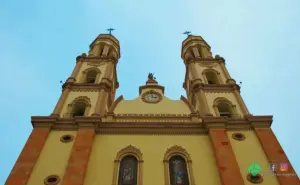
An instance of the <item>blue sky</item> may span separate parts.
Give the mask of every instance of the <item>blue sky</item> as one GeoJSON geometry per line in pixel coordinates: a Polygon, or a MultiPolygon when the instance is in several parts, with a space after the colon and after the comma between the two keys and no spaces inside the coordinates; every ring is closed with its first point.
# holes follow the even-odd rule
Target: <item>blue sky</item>
{"type": "Polygon", "coordinates": [[[300,144],[294,140],[299,136],[300,124],[297,117],[300,113],[299,106],[300,66],[299,62],[300,44],[300,0],[233,0],[229,1],[217,0],[204,1],[200,0],[167,0],[163,1],[157,0],[148,1],[138,0],[80,0],[76,1],[66,0],[37,1],[2,0],[0,8],[0,61],[2,66],[0,75],[1,91],[2,98],[0,116],[1,120],[0,141],[1,153],[0,184],[5,181],[32,129],[30,117],[36,115],[48,115],[52,112],[61,92],[60,80],[66,80],[70,75],[75,64],[75,57],[84,52],[88,53],[88,46],[99,33],[106,33],[107,28],[111,27],[115,28],[114,34],[119,40],[121,44],[121,58],[118,65],[118,76],[120,84],[117,95],[123,94],[126,99],[134,99],[138,94],[138,87],[146,82],[148,72],[154,72],[156,77],[160,84],[166,87],[166,95],[173,99],[179,99],[180,95],[186,95],[181,85],[184,79],[185,67],[180,57],[181,43],[185,37],[182,33],[188,29],[195,35],[200,35],[211,45],[213,54],[218,54],[226,58],[226,65],[231,75],[237,82],[242,81],[241,93],[251,113],[255,115],[274,115],[273,130],[297,172],[300,173],[300,144]]]}

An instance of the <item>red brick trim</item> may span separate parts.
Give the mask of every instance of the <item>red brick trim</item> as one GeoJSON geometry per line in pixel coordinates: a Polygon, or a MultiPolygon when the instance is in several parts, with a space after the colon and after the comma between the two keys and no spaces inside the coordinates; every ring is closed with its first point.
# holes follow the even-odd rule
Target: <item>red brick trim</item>
{"type": "Polygon", "coordinates": [[[72,150],[68,163],[61,185],[83,185],[86,172],[88,164],[89,158],[92,148],[94,138],[95,134],[95,130],[91,128],[80,128],[78,131],[72,150]]]}
{"type": "Polygon", "coordinates": [[[40,154],[47,139],[50,129],[51,128],[34,128],[31,133],[26,143],[9,176],[5,184],[6,185],[26,185],[28,181],[33,169],[40,154]]]}
{"type": "Polygon", "coordinates": [[[280,166],[280,163],[286,163],[290,166],[288,166],[288,171],[286,172],[280,172],[279,168],[277,168],[275,173],[280,175],[277,175],[277,178],[280,184],[281,185],[300,185],[300,182],[292,166],[282,148],[275,135],[271,129],[269,128],[256,128],[255,130],[257,136],[266,155],[270,163],[276,163],[280,166]],[[293,174],[295,175],[286,176],[282,175],[283,173],[288,174],[293,174]]]}
{"type": "Polygon", "coordinates": [[[217,163],[218,168],[220,175],[222,185],[243,185],[245,184],[241,173],[233,151],[226,131],[225,129],[209,129],[209,134],[217,163]]]}

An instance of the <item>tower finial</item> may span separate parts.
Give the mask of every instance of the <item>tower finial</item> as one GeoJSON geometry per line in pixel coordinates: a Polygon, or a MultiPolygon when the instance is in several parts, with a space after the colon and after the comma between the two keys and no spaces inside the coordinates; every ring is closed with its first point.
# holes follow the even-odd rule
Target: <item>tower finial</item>
{"type": "Polygon", "coordinates": [[[114,28],[110,28],[106,30],[110,32],[108,33],[111,34],[111,32],[115,30],[114,28]]]}
{"type": "Polygon", "coordinates": [[[187,36],[191,35],[191,31],[186,31],[182,34],[188,35],[187,36]]]}
{"type": "Polygon", "coordinates": [[[154,73],[149,73],[148,76],[148,80],[155,80],[157,78],[154,77],[154,73]]]}

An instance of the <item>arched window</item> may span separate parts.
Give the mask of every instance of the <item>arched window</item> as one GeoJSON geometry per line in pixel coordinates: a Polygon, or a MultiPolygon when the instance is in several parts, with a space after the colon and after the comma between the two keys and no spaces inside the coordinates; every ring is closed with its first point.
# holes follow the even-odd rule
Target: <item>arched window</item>
{"type": "Polygon", "coordinates": [[[215,110],[216,114],[216,116],[226,117],[231,118],[236,117],[240,117],[240,115],[236,113],[236,106],[231,103],[230,101],[225,98],[219,97],[220,98],[216,98],[216,99],[213,106],[215,110]]]}
{"type": "Polygon", "coordinates": [[[90,99],[88,97],[84,96],[80,96],[76,98],[68,105],[68,109],[67,113],[64,114],[64,117],[68,117],[83,116],[87,116],[91,106],[90,99]]]}
{"type": "Polygon", "coordinates": [[[72,108],[72,114],[73,118],[75,116],[84,116],[84,115],[86,108],[86,104],[83,102],[76,102],[72,108]]]}
{"type": "Polygon", "coordinates": [[[207,71],[205,74],[207,81],[208,84],[219,84],[219,81],[216,73],[211,71],[207,71]]]}
{"type": "Polygon", "coordinates": [[[85,69],[82,73],[82,76],[80,80],[81,83],[97,83],[101,73],[100,69],[96,67],[92,67],[92,68],[85,69]]]}
{"type": "Polygon", "coordinates": [[[189,185],[189,180],[187,170],[187,166],[185,161],[181,156],[177,155],[175,155],[169,159],[169,165],[170,181],[170,185],[189,185]]]}
{"type": "Polygon", "coordinates": [[[168,149],[167,150],[165,154],[163,162],[164,162],[165,183],[165,185],[191,185],[195,184],[194,181],[193,171],[192,166],[192,161],[190,156],[185,149],[179,146],[175,145],[168,149]]]}
{"type": "Polygon", "coordinates": [[[119,176],[118,181],[118,185],[137,185],[137,177],[138,163],[137,159],[133,156],[127,156],[123,158],[120,163],[119,176]]]}
{"type": "Polygon", "coordinates": [[[233,114],[233,112],[229,104],[224,102],[222,102],[217,105],[217,106],[220,116],[224,117],[225,116],[231,118],[233,114]]]}
{"type": "Polygon", "coordinates": [[[112,185],[142,185],[143,183],[143,176],[142,178],[143,170],[143,155],[139,149],[131,145],[129,145],[118,152],[114,162],[114,169],[113,180],[112,185]]]}
{"type": "Polygon", "coordinates": [[[97,71],[96,70],[92,70],[88,72],[86,76],[86,82],[89,83],[95,83],[97,75],[97,71]]]}

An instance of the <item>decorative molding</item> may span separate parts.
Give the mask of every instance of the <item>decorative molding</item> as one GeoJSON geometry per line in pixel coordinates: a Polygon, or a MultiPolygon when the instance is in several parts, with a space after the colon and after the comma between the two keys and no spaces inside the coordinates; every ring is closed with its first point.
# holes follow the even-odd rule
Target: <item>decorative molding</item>
{"type": "Polygon", "coordinates": [[[82,101],[88,105],[86,106],[91,106],[91,102],[89,98],[86,96],[78,96],[80,97],[76,97],[72,102],[72,104],[80,101],[81,102],[82,101]]]}
{"type": "Polygon", "coordinates": [[[129,155],[132,155],[136,157],[138,161],[143,161],[143,155],[141,151],[137,148],[132,145],[128,145],[128,146],[122,149],[118,152],[116,157],[115,160],[120,161],[125,157],[129,155]]]}
{"type": "Polygon", "coordinates": [[[185,61],[186,66],[187,65],[191,63],[196,63],[201,65],[202,66],[206,67],[210,65],[212,66],[218,64],[224,63],[225,65],[225,60],[223,61],[222,59],[210,58],[192,58],[191,60],[187,61],[185,61]]]}
{"type": "Polygon", "coordinates": [[[73,83],[67,82],[62,86],[63,90],[66,89],[70,89],[71,91],[78,92],[98,92],[102,90],[102,89],[107,90],[109,90],[111,86],[112,85],[107,85],[107,83],[99,82],[101,83],[73,83]]]}
{"type": "Polygon", "coordinates": [[[149,88],[153,88],[162,90],[163,95],[164,93],[164,87],[159,85],[143,85],[145,86],[140,86],[139,89],[139,94],[143,93],[142,92],[142,90],[149,88]]]}
{"type": "Polygon", "coordinates": [[[109,112],[113,112],[117,105],[123,100],[124,100],[123,95],[120,95],[112,104],[109,109],[109,112]]]}
{"type": "Polygon", "coordinates": [[[63,118],[47,116],[32,116],[31,121],[34,128],[39,127],[49,127],[54,130],[76,130],[80,127],[89,128],[94,128],[97,133],[102,134],[177,134],[200,135],[208,133],[208,129],[215,128],[224,128],[228,130],[250,130],[254,128],[270,128],[272,121],[273,116],[252,116],[250,115],[243,118],[235,118],[213,117],[214,116],[205,117],[197,122],[177,122],[173,120],[166,122],[158,122],[160,121],[152,122],[143,122],[140,120],[136,122],[123,122],[111,121],[109,122],[105,121],[104,117],[96,116],[82,116],[71,118],[63,118]]]}
{"type": "Polygon", "coordinates": [[[185,149],[180,146],[176,145],[173,146],[167,149],[166,154],[165,152],[164,159],[162,159],[166,162],[168,162],[171,157],[175,155],[179,155],[183,157],[186,161],[191,163],[192,161],[190,155],[185,149]]]}
{"type": "Polygon", "coordinates": [[[102,122],[101,117],[95,116],[76,116],[72,118],[65,118],[46,116],[32,116],[31,119],[32,126],[35,128],[40,127],[49,127],[54,130],[76,130],[81,127],[95,128],[95,124],[96,125],[102,122]]]}
{"type": "Polygon", "coordinates": [[[91,61],[87,62],[88,67],[89,66],[96,67],[98,68],[98,67],[103,65],[106,63],[103,61],[91,61]]]}
{"type": "Polygon", "coordinates": [[[146,123],[148,124],[142,123],[118,123],[114,122],[116,123],[111,123],[99,124],[96,130],[97,133],[102,134],[136,134],[151,135],[155,134],[180,135],[202,135],[207,133],[207,130],[203,128],[204,127],[200,124],[195,124],[163,123],[146,123]]]}
{"type": "MultiPolygon", "coordinates": [[[[221,73],[215,69],[209,68],[208,69],[204,69],[201,74],[204,75],[206,74],[204,73],[211,72],[212,72],[216,74],[217,75],[219,75],[221,73]]],[[[211,66],[214,67],[216,66],[211,66]]]]}
{"type": "MultiPolygon", "coordinates": [[[[82,71],[83,74],[84,72],[84,74],[89,72],[90,71],[96,71],[97,73],[101,73],[100,69],[97,67],[91,67],[89,68],[88,68],[82,71]]],[[[91,64],[86,64],[89,65],[91,64]]]]}
{"type": "Polygon", "coordinates": [[[104,121],[109,122],[128,123],[159,123],[157,122],[164,123],[168,122],[173,123],[184,123],[201,122],[201,118],[200,118],[198,113],[195,112],[190,114],[114,114],[114,113],[110,111],[109,110],[103,118],[104,121]]]}
{"type": "Polygon", "coordinates": [[[120,117],[142,117],[146,118],[146,117],[148,118],[163,117],[169,118],[176,117],[176,118],[181,117],[189,117],[189,114],[115,114],[115,116],[120,117]]]}
{"type": "Polygon", "coordinates": [[[213,102],[213,106],[216,106],[220,103],[226,103],[230,105],[231,106],[233,106],[233,103],[231,101],[226,98],[222,97],[217,97],[213,102]]]}
{"type": "Polygon", "coordinates": [[[225,93],[234,92],[234,90],[240,90],[240,87],[236,84],[207,84],[199,83],[193,86],[192,92],[196,92],[202,89],[204,92],[208,92],[225,93]]]}
{"type": "Polygon", "coordinates": [[[181,95],[180,100],[182,100],[189,108],[191,112],[191,113],[195,113],[196,112],[194,108],[188,99],[181,95]]]}

